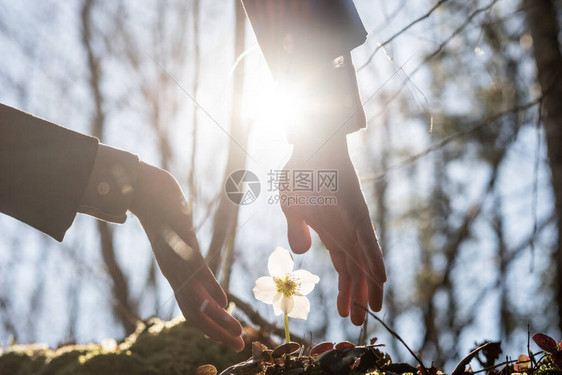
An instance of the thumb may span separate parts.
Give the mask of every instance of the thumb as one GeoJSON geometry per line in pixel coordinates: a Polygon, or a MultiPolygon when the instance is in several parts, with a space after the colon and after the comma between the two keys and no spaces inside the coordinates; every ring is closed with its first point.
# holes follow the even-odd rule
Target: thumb
{"type": "Polygon", "coordinates": [[[290,247],[294,253],[301,254],[310,249],[311,245],[311,240],[310,231],[306,222],[299,212],[298,208],[294,207],[288,208],[283,206],[283,211],[286,217],[288,228],[288,238],[290,247]]]}

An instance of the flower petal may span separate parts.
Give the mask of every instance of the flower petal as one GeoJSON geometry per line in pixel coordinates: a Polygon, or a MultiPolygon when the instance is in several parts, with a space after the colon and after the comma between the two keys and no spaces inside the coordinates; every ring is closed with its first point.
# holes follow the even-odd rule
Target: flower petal
{"type": "Polygon", "coordinates": [[[269,257],[268,262],[268,269],[271,276],[279,278],[283,277],[287,274],[292,272],[294,263],[289,251],[281,247],[277,247],[269,257]]]}
{"type": "Polygon", "coordinates": [[[310,303],[307,297],[296,295],[292,297],[294,304],[292,310],[288,313],[289,317],[306,320],[310,311],[310,303]]]}
{"type": "Polygon", "coordinates": [[[281,299],[280,303],[280,307],[284,314],[290,314],[293,309],[295,304],[293,295],[288,297],[284,295],[281,299]]]}
{"type": "Polygon", "coordinates": [[[256,299],[263,302],[268,304],[272,304],[275,296],[277,292],[277,288],[273,278],[268,276],[264,276],[259,278],[256,282],[253,291],[256,299]]]}
{"type": "Polygon", "coordinates": [[[300,269],[294,272],[293,275],[297,280],[301,284],[297,292],[302,295],[306,295],[311,292],[319,281],[320,280],[318,276],[313,274],[308,271],[300,269]]]}
{"type": "Polygon", "coordinates": [[[274,310],[274,314],[277,316],[282,314],[283,312],[281,309],[281,302],[283,295],[282,293],[277,293],[274,297],[273,304],[274,310]]]}

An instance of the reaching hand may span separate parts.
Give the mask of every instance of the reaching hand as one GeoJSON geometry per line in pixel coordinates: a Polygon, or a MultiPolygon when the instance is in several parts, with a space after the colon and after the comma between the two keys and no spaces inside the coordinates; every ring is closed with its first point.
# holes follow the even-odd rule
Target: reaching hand
{"type": "Polygon", "coordinates": [[[240,351],[245,347],[241,337],[242,329],[240,323],[224,310],[227,303],[227,298],[217,281],[205,263],[199,251],[199,246],[193,229],[190,209],[176,180],[168,172],[141,162],[141,164],[131,210],[139,219],[149,239],[158,264],[174,290],[175,296],[181,310],[188,321],[210,337],[227,345],[236,351],[240,351]]]}
{"type": "MultiPolygon", "coordinates": [[[[386,277],[382,254],[370,219],[367,205],[363,196],[358,178],[348,153],[345,137],[325,147],[312,157],[300,155],[296,152],[285,167],[289,172],[289,176],[294,176],[293,171],[311,170],[315,172],[322,170],[337,170],[338,187],[336,192],[305,193],[292,189],[281,191],[281,205],[288,224],[288,237],[291,248],[296,253],[304,253],[312,246],[308,225],[315,230],[330,253],[333,264],[339,275],[337,305],[339,314],[343,317],[351,316],[351,321],[356,325],[360,325],[364,322],[366,311],[357,305],[367,307],[367,302],[373,311],[378,311],[382,308],[383,288],[386,277]],[[331,196],[335,197],[336,202],[330,202],[331,196]],[[310,197],[316,200],[315,205],[311,203],[310,197]]],[[[290,189],[294,186],[291,180],[290,189]]]]}

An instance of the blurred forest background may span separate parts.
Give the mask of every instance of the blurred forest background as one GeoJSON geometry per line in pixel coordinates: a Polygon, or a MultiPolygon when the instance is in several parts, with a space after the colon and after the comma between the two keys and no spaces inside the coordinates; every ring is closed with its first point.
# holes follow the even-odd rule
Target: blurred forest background
{"type": "MultiPolygon", "coordinates": [[[[503,340],[504,353],[515,357],[526,350],[527,331],[562,335],[562,256],[559,250],[562,222],[562,62],[558,38],[562,0],[544,0],[354,0],[370,36],[353,54],[369,124],[368,129],[347,138],[383,248],[389,277],[382,317],[425,359],[449,366],[479,341],[503,340]]],[[[271,323],[282,326],[270,307],[255,301],[251,291],[255,280],[266,273],[266,258],[277,245],[288,247],[285,221],[279,206],[268,204],[268,170],[281,168],[291,152],[274,106],[273,83],[238,0],[120,0],[24,1],[0,1],[0,101],[76,130],[98,136],[103,142],[136,153],[144,160],[171,171],[194,204],[194,217],[202,250],[225,288],[271,323]],[[223,195],[223,181],[231,171],[247,167],[260,177],[263,192],[255,203],[237,208],[223,195]],[[226,134],[248,151],[248,158],[226,134]]],[[[62,244],[6,216],[0,216],[0,344],[40,342],[50,343],[98,341],[106,337],[121,338],[132,330],[136,319],[155,315],[166,320],[179,314],[171,289],[157,268],[147,239],[133,216],[123,225],[110,225],[79,214],[62,244]]],[[[295,257],[296,264],[321,276],[320,286],[311,294],[312,310],[308,321],[292,321],[293,333],[318,341],[359,340],[377,336],[394,359],[411,360],[405,350],[374,320],[359,328],[338,317],[335,306],[337,280],[327,253],[316,238],[310,252],[295,257]]],[[[247,308],[240,304],[233,315],[248,323],[247,308]]]]}

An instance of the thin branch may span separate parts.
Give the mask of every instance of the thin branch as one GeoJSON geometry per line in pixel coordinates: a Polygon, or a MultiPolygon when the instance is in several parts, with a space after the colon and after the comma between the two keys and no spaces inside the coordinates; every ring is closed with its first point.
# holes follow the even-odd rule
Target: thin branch
{"type": "Polygon", "coordinates": [[[365,63],[358,68],[357,67],[357,71],[361,70],[371,63],[371,62],[378,51],[406,31],[415,25],[423,20],[428,18],[432,13],[444,3],[449,0],[440,0],[437,4],[430,9],[427,13],[415,20],[403,28],[384,42],[378,44],[377,48],[373,51],[365,63]]]}
{"type": "MultiPolygon", "coordinates": [[[[421,104],[422,109],[428,113],[430,118],[430,124],[429,133],[431,134],[433,131],[433,125],[434,119],[427,96],[424,93],[405,71],[404,72],[403,65],[399,66],[395,61],[386,48],[384,48],[385,55],[389,61],[393,64],[393,66],[403,73],[405,77],[404,81],[404,85],[409,82],[414,88],[422,97],[425,103],[425,109],[421,104]]],[[[417,101],[414,95],[413,97],[417,104],[417,101]]]]}
{"type": "Polygon", "coordinates": [[[362,180],[363,183],[376,182],[386,177],[389,172],[402,168],[415,162],[419,159],[433,152],[442,148],[453,140],[473,133],[487,126],[503,117],[505,115],[526,110],[542,102],[542,96],[538,98],[522,105],[516,106],[496,114],[466,130],[458,132],[442,139],[442,140],[431,146],[425,150],[402,161],[388,168],[378,175],[370,178],[366,178],[362,180]]]}
{"type": "MultiPolygon", "coordinates": [[[[407,79],[403,82],[401,86],[394,94],[384,105],[384,109],[376,115],[370,118],[367,122],[371,122],[383,112],[386,111],[387,106],[396,99],[407,84],[407,83],[411,82],[411,77],[415,74],[426,64],[432,59],[440,53],[450,41],[468,26],[474,17],[481,13],[489,10],[498,0],[492,0],[487,6],[480,8],[476,9],[467,19],[463,24],[459,27],[444,41],[440,44],[436,50],[429,55],[408,75],[407,74],[407,79]]],[[[364,67],[364,64],[360,69],[364,67]]],[[[545,95],[543,90],[543,96],[545,95]]]]}
{"type": "Polygon", "coordinates": [[[481,8],[479,8],[472,12],[462,25],[457,28],[446,40],[442,42],[434,52],[425,58],[423,64],[427,62],[434,57],[440,53],[443,49],[450,41],[464,30],[472,21],[477,15],[483,12],[489,11],[498,0],[492,0],[489,4],[481,8]]]}
{"type": "MultiPolygon", "coordinates": [[[[409,0],[401,0],[400,3],[396,4],[396,7],[391,14],[385,14],[385,18],[384,23],[380,24],[376,28],[369,32],[369,34],[376,34],[383,30],[387,28],[388,26],[398,15],[402,11],[406,8],[406,2],[409,0]]],[[[387,2],[383,2],[381,5],[385,6],[387,2]]],[[[386,11],[382,13],[387,13],[386,11]]]]}
{"type": "Polygon", "coordinates": [[[420,365],[422,369],[422,373],[428,375],[430,374],[420,358],[416,355],[399,335],[387,325],[378,317],[373,313],[371,312],[365,307],[357,303],[353,303],[357,306],[363,309],[370,315],[380,323],[382,324],[384,328],[403,344],[410,353],[416,360],[420,365]]]}
{"type": "Polygon", "coordinates": [[[460,375],[464,373],[465,371],[466,366],[479,354],[479,352],[492,343],[488,342],[484,344],[479,346],[471,352],[459,362],[451,374],[452,375],[460,375]]]}
{"type": "MultiPolygon", "coordinates": [[[[486,372],[493,369],[506,365],[511,364],[522,363],[526,363],[526,361],[521,362],[518,360],[506,360],[506,361],[496,364],[492,366],[487,367],[480,370],[474,371],[473,374],[474,374],[482,372],[486,372]]],[[[536,355],[540,354],[543,352],[539,352],[532,354],[533,356],[536,355]]]]}

